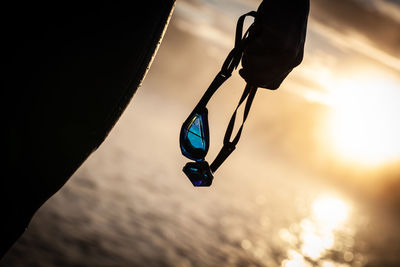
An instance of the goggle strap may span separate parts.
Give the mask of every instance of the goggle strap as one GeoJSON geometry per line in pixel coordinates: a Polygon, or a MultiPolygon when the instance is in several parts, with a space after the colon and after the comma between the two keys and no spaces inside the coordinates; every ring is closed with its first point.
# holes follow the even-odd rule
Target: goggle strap
{"type": "Polygon", "coordinates": [[[194,111],[196,111],[204,109],[211,98],[216,91],[231,75],[230,73],[224,74],[221,70],[216,76],[202,97],[194,109],[194,111]]]}
{"type": "Polygon", "coordinates": [[[229,156],[235,149],[238,142],[240,138],[243,128],[245,122],[247,118],[254,98],[257,90],[257,87],[252,86],[247,84],[239,102],[231,118],[226,131],[224,139],[224,144],[222,148],[215,159],[210,166],[211,171],[214,173],[229,156]],[[247,97],[246,105],[244,110],[242,123],[234,139],[230,141],[232,134],[235,122],[237,111],[240,106],[246,98],[247,97]]]}
{"type": "Polygon", "coordinates": [[[257,90],[257,87],[255,87],[249,86],[250,87],[250,91],[246,102],[245,109],[243,115],[243,120],[240,128],[239,129],[237,134],[232,142],[236,145],[238,142],[240,138],[244,124],[247,118],[252,104],[257,90]]]}
{"type": "Polygon", "coordinates": [[[243,39],[246,39],[250,29],[252,26],[252,25],[248,28],[243,37],[243,34],[242,36],[244,22],[246,17],[249,16],[256,17],[257,13],[256,11],[251,11],[239,17],[237,24],[235,38],[235,47],[239,47],[240,44],[243,39]]]}
{"type": "Polygon", "coordinates": [[[233,144],[229,143],[225,145],[224,145],[213,162],[210,165],[210,169],[213,174],[222,164],[229,156],[235,149],[235,147],[233,144]]]}
{"type": "Polygon", "coordinates": [[[257,13],[255,11],[251,11],[241,16],[238,20],[236,30],[235,41],[235,45],[228,55],[223,64],[220,71],[216,76],[200,100],[196,106],[194,110],[200,110],[204,108],[207,104],[212,96],[216,91],[231,75],[234,69],[236,69],[242,57],[243,49],[248,39],[248,34],[250,29],[252,25],[247,30],[244,35],[242,34],[244,21],[247,16],[251,16],[255,17],[257,13]]]}
{"type": "MultiPolygon", "coordinates": [[[[217,156],[210,166],[210,171],[215,172],[234,150],[239,140],[252,103],[257,89],[258,88],[247,84],[238,104],[232,116],[227,128],[224,139],[224,144],[217,156]],[[235,137],[232,142],[230,140],[233,130],[238,108],[243,102],[247,98],[246,104],[243,116],[243,121],[235,137]]],[[[211,98],[216,91],[231,75],[234,69],[236,69],[239,64],[243,54],[243,50],[248,40],[249,29],[254,25],[252,24],[243,36],[243,29],[244,21],[247,16],[251,16],[255,17],[257,13],[254,10],[241,16],[238,21],[236,29],[235,44],[234,48],[230,52],[224,62],[220,71],[216,76],[192,112],[193,113],[204,109],[211,98]]]]}

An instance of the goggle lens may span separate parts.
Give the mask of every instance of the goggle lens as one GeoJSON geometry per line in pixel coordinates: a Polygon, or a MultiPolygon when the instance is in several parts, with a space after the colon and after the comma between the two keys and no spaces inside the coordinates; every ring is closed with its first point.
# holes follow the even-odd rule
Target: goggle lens
{"type": "Polygon", "coordinates": [[[209,147],[209,134],[207,110],[205,107],[201,112],[194,112],[184,123],[182,127],[180,138],[180,145],[183,155],[193,160],[198,161],[202,161],[207,154],[209,147]]]}
{"type": "Polygon", "coordinates": [[[194,186],[198,187],[199,186],[210,186],[212,182],[213,178],[213,176],[210,170],[209,164],[205,161],[199,161],[195,162],[188,162],[183,169],[183,171],[189,179],[193,185],[194,186]]]}

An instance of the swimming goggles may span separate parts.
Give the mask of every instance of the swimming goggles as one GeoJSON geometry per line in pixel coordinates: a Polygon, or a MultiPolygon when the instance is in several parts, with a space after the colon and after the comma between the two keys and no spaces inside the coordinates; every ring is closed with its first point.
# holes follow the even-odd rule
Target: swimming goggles
{"type": "Polygon", "coordinates": [[[231,118],[224,136],[223,146],[214,161],[209,165],[205,158],[208,152],[209,146],[209,136],[208,113],[206,106],[212,96],[216,91],[231,75],[234,69],[236,69],[242,57],[243,50],[249,38],[249,31],[253,25],[253,23],[242,37],[243,24],[246,16],[251,16],[255,17],[256,12],[253,11],[241,16],[238,21],[236,30],[235,45],[226,58],[220,71],[216,76],[198,103],[183,124],[180,133],[180,148],[183,155],[195,162],[189,162],[184,166],[183,171],[194,186],[211,186],[214,173],[234,150],[240,138],[243,128],[244,123],[248,117],[249,111],[257,90],[257,87],[247,84],[236,108],[231,118]],[[235,137],[231,140],[232,134],[234,127],[237,111],[246,98],[247,98],[243,114],[243,121],[235,137]]]}

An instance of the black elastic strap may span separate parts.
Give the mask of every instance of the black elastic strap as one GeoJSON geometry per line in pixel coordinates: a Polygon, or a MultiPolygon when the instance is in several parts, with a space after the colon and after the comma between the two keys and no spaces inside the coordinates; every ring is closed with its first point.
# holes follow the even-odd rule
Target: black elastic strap
{"type": "MultiPolygon", "coordinates": [[[[216,76],[192,112],[192,114],[200,111],[204,109],[212,96],[216,91],[231,75],[234,69],[236,69],[239,64],[243,54],[243,50],[248,40],[248,34],[252,24],[243,36],[243,29],[244,21],[247,16],[251,16],[255,17],[257,13],[254,10],[241,16],[238,20],[236,29],[235,44],[234,48],[230,52],[224,62],[220,71],[216,76]]],[[[215,159],[210,166],[211,171],[215,172],[219,167],[233,151],[240,138],[243,128],[244,123],[246,120],[257,89],[258,88],[247,84],[238,104],[232,116],[227,128],[224,139],[224,145],[215,159]],[[247,97],[242,123],[234,139],[230,141],[238,108],[247,97]]]]}
{"type": "Polygon", "coordinates": [[[212,96],[216,91],[231,75],[234,69],[236,69],[241,59],[243,53],[243,49],[247,41],[248,32],[249,32],[250,27],[243,36],[242,34],[244,21],[247,16],[251,16],[255,17],[256,13],[255,11],[251,11],[241,16],[238,20],[236,30],[235,41],[235,45],[228,55],[223,64],[220,71],[216,76],[196,106],[193,112],[195,112],[204,109],[212,96]]]}
{"type": "Polygon", "coordinates": [[[226,131],[224,139],[224,144],[222,148],[213,162],[211,163],[210,168],[212,172],[215,172],[226,159],[234,150],[240,138],[243,128],[245,122],[248,116],[249,112],[251,106],[257,90],[257,87],[247,84],[238,104],[231,118],[226,131]],[[232,134],[235,122],[237,111],[240,106],[246,98],[247,97],[246,105],[244,110],[242,123],[236,135],[232,141],[230,141],[232,134]]]}
{"type": "Polygon", "coordinates": [[[201,110],[205,108],[208,102],[212,96],[216,91],[231,75],[231,73],[223,73],[221,70],[214,79],[200,100],[194,109],[193,112],[199,112],[199,110],[201,110]]]}

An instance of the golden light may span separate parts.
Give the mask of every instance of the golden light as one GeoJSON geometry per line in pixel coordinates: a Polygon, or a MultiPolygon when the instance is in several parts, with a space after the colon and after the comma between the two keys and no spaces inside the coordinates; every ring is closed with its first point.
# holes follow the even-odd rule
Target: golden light
{"type": "Polygon", "coordinates": [[[347,220],[349,213],[349,205],[342,200],[336,197],[330,196],[322,196],[314,201],[312,207],[314,219],[318,222],[318,224],[328,228],[333,229],[338,227],[347,220]]]}
{"type": "Polygon", "coordinates": [[[368,74],[355,76],[351,79],[340,79],[328,85],[329,91],[329,102],[332,107],[332,114],[329,124],[327,133],[335,151],[345,160],[349,162],[359,163],[370,166],[376,166],[396,160],[400,159],[400,87],[398,82],[389,77],[374,77],[368,74]]]}
{"type": "Polygon", "coordinates": [[[335,236],[334,231],[340,228],[348,218],[350,206],[338,197],[328,195],[324,195],[317,198],[312,205],[312,213],[310,217],[303,219],[301,223],[302,233],[301,232],[302,245],[301,250],[303,255],[309,257],[314,260],[320,259],[327,250],[333,247],[335,240],[335,236]]]}
{"type": "Polygon", "coordinates": [[[288,259],[284,260],[281,265],[283,267],[311,267],[311,264],[305,261],[304,257],[299,253],[294,250],[289,250],[288,253],[288,259]]]}
{"type": "MultiPolygon", "coordinates": [[[[282,262],[282,266],[286,267],[293,266],[310,266],[306,259],[311,259],[314,261],[319,261],[323,259],[327,252],[334,248],[335,244],[341,241],[335,240],[335,236],[349,227],[346,223],[349,218],[351,206],[335,194],[327,194],[329,193],[318,196],[312,203],[311,208],[311,213],[306,217],[302,219],[299,225],[300,227],[298,242],[293,233],[286,229],[282,229],[280,232],[281,239],[292,245],[293,248],[300,244],[299,251],[290,248],[287,252],[287,258],[282,262]]],[[[323,266],[331,266],[332,262],[323,261],[323,266]]],[[[347,250],[342,252],[346,254],[347,250]]]]}

